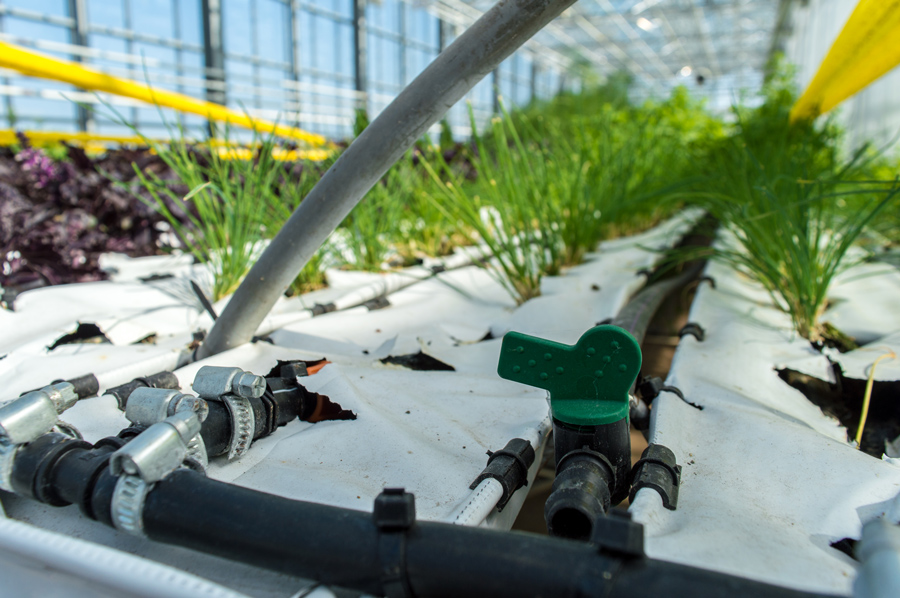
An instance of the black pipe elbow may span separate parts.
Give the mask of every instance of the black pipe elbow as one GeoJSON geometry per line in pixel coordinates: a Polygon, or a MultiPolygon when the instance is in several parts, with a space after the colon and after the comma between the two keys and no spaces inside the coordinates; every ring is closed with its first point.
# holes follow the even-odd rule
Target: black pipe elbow
{"type": "Polygon", "coordinates": [[[569,453],[586,448],[604,456],[613,467],[614,479],[610,480],[610,488],[611,504],[617,505],[628,496],[631,465],[630,423],[626,417],[611,423],[589,426],[575,426],[553,419],[554,446],[557,462],[557,472],[559,472],[561,462],[569,453]]]}
{"type": "Polygon", "coordinates": [[[552,491],[545,504],[545,519],[549,533],[554,536],[575,540],[588,541],[592,536],[596,521],[605,516],[610,507],[611,489],[614,485],[615,475],[613,467],[607,458],[599,453],[586,448],[569,452],[557,463],[557,472],[552,491]]]}
{"type": "Polygon", "coordinates": [[[617,504],[628,496],[631,464],[630,434],[628,418],[610,423],[593,426],[572,426],[553,419],[554,445],[557,457],[556,470],[556,479],[545,505],[545,519],[549,533],[555,536],[586,541],[591,538],[597,520],[605,516],[611,505],[617,504]]]}

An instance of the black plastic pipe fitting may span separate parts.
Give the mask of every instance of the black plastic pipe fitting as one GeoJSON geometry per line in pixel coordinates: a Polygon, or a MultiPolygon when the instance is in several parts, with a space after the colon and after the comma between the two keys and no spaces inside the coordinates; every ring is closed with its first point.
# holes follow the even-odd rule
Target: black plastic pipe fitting
{"type": "Polygon", "coordinates": [[[483,471],[472,483],[469,488],[473,490],[485,479],[495,479],[500,483],[503,492],[497,504],[498,511],[502,511],[513,494],[520,488],[527,485],[528,470],[534,462],[536,455],[531,443],[521,438],[513,438],[502,450],[487,453],[489,457],[487,465],[483,471]]]}
{"type": "Polygon", "coordinates": [[[557,471],[550,495],[545,504],[545,519],[549,533],[554,536],[575,540],[586,541],[592,537],[597,520],[603,518],[610,508],[611,494],[610,489],[614,487],[616,478],[614,469],[607,456],[592,450],[584,448],[567,452],[557,463],[557,471]]]}

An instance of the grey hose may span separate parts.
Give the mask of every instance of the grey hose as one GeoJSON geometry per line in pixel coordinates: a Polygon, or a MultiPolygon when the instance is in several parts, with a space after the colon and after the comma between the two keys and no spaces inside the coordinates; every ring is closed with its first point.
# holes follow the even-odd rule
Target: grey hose
{"type": "Polygon", "coordinates": [[[330,168],[293,214],[248,274],[214,325],[206,341],[197,351],[197,358],[207,357],[248,342],[278,299],[320,246],[365,194],[410,147],[421,136],[477,83],[544,26],[576,0],[500,0],[429,65],[365,130],[330,168]]]}

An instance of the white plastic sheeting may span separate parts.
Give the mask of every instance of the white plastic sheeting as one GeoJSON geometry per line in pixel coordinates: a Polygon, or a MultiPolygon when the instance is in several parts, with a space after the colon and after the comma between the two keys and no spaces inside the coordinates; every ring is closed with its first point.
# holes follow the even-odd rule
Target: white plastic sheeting
{"type": "MultiPolygon", "coordinates": [[[[645,281],[637,272],[656,263],[658,249],[672,245],[698,216],[690,213],[636,237],[606,243],[586,262],[560,277],[544,279],[543,295],[518,307],[487,272],[474,266],[446,272],[393,293],[390,307],[372,312],[363,306],[295,322],[270,333],[272,343],[249,344],[175,371],[183,386],[188,389],[196,371],[205,364],[236,366],[264,375],[280,360],[327,358],[331,363],[305,381],[309,390],[324,394],[359,416],[355,421],[293,422],[256,443],[244,457],[232,462],[213,458],[209,470],[210,477],[284,496],[368,511],[383,487],[404,487],[415,494],[418,518],[458,522],[509,529],[527,492],[519,491],[502,512],[487,507],[481,491],[474,493],[468,487],[486,464],[485,451],[501,448],[513,437],[527,438],[536,447],[537,459],[528,476],[535,476],[549,429],[546,392],[500,379],[496,374],[501,336],[511,329],[572,344],[592,325],[613,315],[645,281]],[[451,365],[456,371],[416,371],[380,362],[380,358],[420,351],[451,365]]],[[[135,350],[169,356],[204,319],[192,297],[185,296],[165,310],[156,309],[154,301],[164,302],[157,287],[127,282],[68,287],[85,298],[55,315],[53,327],[40,326],[40,343],[28,338],[32,320],[16,317],[9,319],[20,341],[0,363],[0,384],[9,394],[93,370],[107,362],[135,360],[135,350]],[[49,351],[45,348],[58,331],[67,330],[90,310],[92,321],[114,322],[123,316],[170,335],[155,345],[68,345],[49,351]],[[102,289],[106,297],[94,305],[86,288],[102,289]],[[135,295],[119,309],[111,299],[135,295]]],[[[301,589],[298,580],[125,535],[84,518],[75,507],[56,509],[0,493],[9,518],[147,557],[254,596],[287,596],[301,589]]],[[[63,415],[65,420],[79,428],[89,442],[116,433],[127,424],[110,396],[84,400],[63,415]]],[[[329,302],[348,288],[359,288],[373,282],[373,275],[349,274],[335,288],[275,307],[288,316],[292,305],[329,302]]],[[[68,293],[50,289],[40,298],[49,312],[67,300],[68,293]]],[[[23,315],[37,299],[22,295],[23,315]]],[[[140,265],[121,261],[119,271],[140,265]]]]}
{"type": "MultiPolygon", "coordinates": [[[[646,527],[648,555],[798,589],[848,594],[857,568],[854,560],[829,545],[844,538],[859,538],[863,522],[885,514],[896,521],[900,518],[900,468],[857,451],[848,445],[846,430],[779,378],[776,369],[786,363],[804,362],[809,371],[823,374],[831,369],[827,359],[794,333],[787,315],[774,309],[767,294],[733,271],[715,263],[706,270],[716,281],[716,289],[701,285],[689,317],[707,330],[704,342],[685,336],[676,353],[667,383],[681,389],[688,400],[703,407],[699,411],[668,392],[660,395],[652,411],[650,441],[671,447],[683,469],[677,511],[663,509],[658,493],[640,490],[630,511],[646,527]]],[[[900,327],[896,310],[872,313],[883,308],[881,295],[852,291],[855,284],[874,277],[854,278],[849,270],[835,294],[852,295],[853,310],[880,319],[883,329],[867,331],[874,337],[900,327]]],[[[879,283],[887,288],[898,283],[899,273],[885,271],[879,283]]]]}

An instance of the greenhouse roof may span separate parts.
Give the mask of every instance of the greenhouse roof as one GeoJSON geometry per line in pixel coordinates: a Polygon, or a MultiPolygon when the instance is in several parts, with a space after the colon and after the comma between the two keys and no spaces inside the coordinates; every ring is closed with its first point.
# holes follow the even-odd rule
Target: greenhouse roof
{"type": "MultiPolygon", "coordinates": [[[[677,84],[705,85],[729,92],[733,89],[756,86],[771,52],[779,46],[781,36],[785,31],[790,0],[579,0],[534,39],[533,43],[542,46],[542,57],[564,65],[575,58],[602,75],[623,71],[631,73],[639,87],[650,90],[666,89],[677,84]]],[[[435,0],[433,8],[448,20],[462,23],[459,16],[485,11],[493,4],[493,0],[435,0]]]]}

